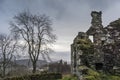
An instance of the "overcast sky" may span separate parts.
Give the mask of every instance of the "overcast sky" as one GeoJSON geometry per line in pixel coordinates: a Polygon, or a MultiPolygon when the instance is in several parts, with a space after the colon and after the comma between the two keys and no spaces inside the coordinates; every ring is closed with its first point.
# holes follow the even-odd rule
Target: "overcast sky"
{"type": "Polygon", "coordinates": [[[102,11],[103,15],[102,13],[103,25],[105,26],[109,24],[110,22],[119,18],[120,18],[120,0],[0,0],[0,33],[8,33],[9,31],[9,22],[12,20],[13,16],[20,12],[27,10],[28,10],[32,13],[37,14],[45,14],[48,16],[49,16],[53,23],[52,28],[53,26],[54,32],[58,38],[56,43],[55,44],[54,49],[56,52],[56,54],[52,54],[51,58],[58,60],[59,59],[63,59],[69,61],[70,61],[70,45],[75,37],[79,31],[85,31],[90,27],[91,23],[91,18],[90,13],[95,10],[98,11],[102,11]]]}

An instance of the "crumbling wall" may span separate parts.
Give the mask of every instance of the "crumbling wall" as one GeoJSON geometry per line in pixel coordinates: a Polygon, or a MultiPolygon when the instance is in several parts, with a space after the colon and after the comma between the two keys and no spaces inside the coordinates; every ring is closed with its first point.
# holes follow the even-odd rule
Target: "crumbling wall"
{"type": "Polygon", "coordinates": [[[120,74],[120,27],[119,29],[120,25],[120,19],[116,20],[117,21],[112,22],[106,27],[104,28],[102,24],[102,20],[101,15],[102,17],[102,12],[98,12],[94,11],[91,14],[92,19],[91,23],[91,27],[85,32],[87,33],[81,32],[80,31],[74,40],[72,45],[71,46],[71,70],[73,74],[76,74],[80,76],[80,74],[83,75],[78,71],[78,67],[82,65],[88,66],[85,63],[84,65],[84,60],[82,59],[87,59],[90,61],[88,62],[90,66],[87,67],[91,67],[94,66],[94,69],[98,70],[102,70],[103,72],[115,74],[117,73],[120,74]],[[90,37],[88,36],[93,36],[94,51],[93,53],[95,54],[89,55],[83,56],[83,54],[86,53],[79,48],[81,44],[79,40],[82,39],[87,39],[90,37]]]}

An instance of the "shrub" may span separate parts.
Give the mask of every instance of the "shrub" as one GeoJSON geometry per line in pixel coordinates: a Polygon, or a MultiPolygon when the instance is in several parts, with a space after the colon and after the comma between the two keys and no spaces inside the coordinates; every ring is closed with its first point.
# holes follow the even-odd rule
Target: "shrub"
{"type": "Polygon", "coordinates": [[[55,80],[63,78],[61,77],[63,76],[59,73],[45,73],[41,74],[35,74],[23,76],[16,77],[18,76],[14,77],[10,77],[3,79],[6,80],[55,80]]]}

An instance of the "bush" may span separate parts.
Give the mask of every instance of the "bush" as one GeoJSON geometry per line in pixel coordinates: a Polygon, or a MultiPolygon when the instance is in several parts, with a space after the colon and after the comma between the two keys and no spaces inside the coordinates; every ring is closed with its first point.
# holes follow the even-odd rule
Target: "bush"
{"type": "Polygon", "coordinates": [[[35,74],[23,76],[16,77],[18,76],[14,77],[5,78],[4,80],[54,80],[61,79],[62,78],[62,74],[58,73],[45,73],[41,74],[35,74]]]}

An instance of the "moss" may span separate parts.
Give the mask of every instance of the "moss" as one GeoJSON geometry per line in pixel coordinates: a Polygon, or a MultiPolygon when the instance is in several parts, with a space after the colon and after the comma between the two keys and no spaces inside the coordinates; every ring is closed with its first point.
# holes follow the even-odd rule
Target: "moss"
{"type": "Polygon", "coordinates": [[[100,75],[98,72],[91,69],[88,70],[88,75],[91,76],[99,77],[100,75]]]}
{"type": "Polygon", "coordinates": [[[70,75],[65,75],[62,80],[78,80],[76,76],[70,75]]]}
{"type": "Polygon", "coordinates": [[[102,80],[100,78],[100,74],[96,71],[89,68],[87,74],[84,78],[86,79],[84,80],[102,80]]]}
{"type": "Polygon", "coordinates": [[[90,39],[78,39],[76,43],[78,44],[76,45],[79,45],[78,49],[82,50],[84,54],[93,54],[94,52],[94,46],[90,39]]]}
{"type": "Polygon", "coordinates": [[[84,79],[87,80],[95,80],[97,79],[93,76],[85,76],[84,79]]]}
{"type": "Polygon", "coordinates": [[[89,68],[86,76],[84,76],[84,79],[87,80],[120,80],[120,76],[108,75],[104,73],[100,73],[96,71],[89,68]]]}
{"type": "Polygon", "coordinates": [[[120,80],[120,77],[116,76],[111,76],[112,80],[120,80]]]}
{"type": "Polygon", "coordinates": [[[88,69],[88,67],[84,66],[79,66],[79,70],[88,69]]]}
{"type": "Polygon", "coordinates": [[[104,80],[120,80],[120,77],[119,76],[109,75],[103,74],[105,75],[101,75],[101,79],[104,80]]]}
{"type": "MultiPolygon", "coordinates": [[[[90,69],[88,70],[88,74],[83,76],[83,79],[86,80],[120,80],[120,77],[119,76],[109,75],[102,73],[100,73],[94,70],[90,69]]],[[[65,77],[64,75],[62,79],[59,80],[77,80],[79,79],[75,76],[71,75],[65,75],[65,77]]],[[[83,67],[83,66],[82,65],[82,67],[83,67]]]]}

